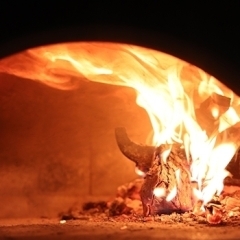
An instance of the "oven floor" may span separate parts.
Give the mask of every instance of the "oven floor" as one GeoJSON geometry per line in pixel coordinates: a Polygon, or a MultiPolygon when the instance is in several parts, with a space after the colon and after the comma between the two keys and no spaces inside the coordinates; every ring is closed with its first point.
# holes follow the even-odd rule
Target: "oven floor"
{"type": "Polygon", "coordinates": [[[52,239],[50,240],[59,239],[76,239],[93,240],[97,239],[101,240],[105,239],[112,240],[118,240],[136,239],[140,240],[151,239],[156,239],[160,240],[167,239],[193,239],[200,240],[209,239],[213,240],[226,239],[232,240],[239,239],[240,231],[239,226],[226,226],[190,225],[182,224],[178,223],[174,224],[164,224],[157,222],[147,222],[143,223],[135,222],[113,222],[109,221],[103,222],[93,222],[86,220],[72,220],[62,224],[56,219],[24,219],[19,220],[0,220],[0,239],[8,240],[19,239],[52,239]]]}

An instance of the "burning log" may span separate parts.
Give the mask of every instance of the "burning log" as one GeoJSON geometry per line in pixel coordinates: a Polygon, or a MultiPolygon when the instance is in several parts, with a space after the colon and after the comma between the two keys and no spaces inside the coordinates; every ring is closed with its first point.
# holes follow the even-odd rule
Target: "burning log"
{"type": "Polygon", "coordinates": [[[233,177],[228,177],[224,179],[224,185],[231,186],[236,186],[240,187],[240,179],[232,178],[233,177]]]}
{"type": "Polygon", "coordinates": [[[188,163],[185,155],[185,151],[177,144],[172,146],[168,145],[163,145],[157,148],[146,146],[137,145],[128,138],[125,128],[117,128],[115,131],[118,145],[123,154],[131,160],[135,162],[138,167],[147,173],[140,193],[143,206],[143,212],[144,216],[166,213],[177,212],[184,212],[190,210],[193,205],[192,189],[191,188],[190,176],[188,163]]]}
{"type": "Polygon", "coordinates": [[[152,162],[152,159],[155,148],[151,146],[147,146],[139,145],[131,141],[128,136],[125,128],[120,127],[115,129],[115,134],[117,143],[119,148],[124,155],[129,159],[136,163],[136,165],[141,171],[146,172],[148,171],[151,166],[152,162]]]}
{"type": "Polygon", "coordinates": [[[173,212],[185,212],[191,210],[193,206],[193,200],[192,191],[189,172],[187,162],[184,151],[176,144],[169,149],[169,145],[163,145],[158,148],[155,152],[153,161],[152,166],[146,176],[142,188],[141,193],[141,197],[143,205],[143,212],[144,216],[162,214],[169,214],[173,212]],[[169,155],[164,155],[169,152],[169,155]]]}
{"type": "MultiPolygon", "coordinates": [[[[205,216],[207,222],[211,224],[217,224],[221,223],[226,215],[226,209],[230,209],[229,204],[225,202],[211,201],[203,207],[203,201],[195,202],[196,198],[193,193],[193,186],[190,180],[190,167],[183,148],[178,144],[169,145],[165,144],[156,148],[147,146],[138,145],[132,142],[128,137],[125,128],[116,128],[116,137],[118,145],[123,154],[140,166],[146,171],[146,175],[144,179],[140,193],[144,216],[176,213],[181,213],[193,210],[193,214],[196,216],[205,216]]],[[[216,140],[216,146],[226,143],[225,139],[227,134],[227,139],[231,142],[238,142],[239,122],[219,134],[216,140]]],[[[224,184],[240,185],[239,181],[235,179],[227,178],[224,184]]],[[[231,198],[230,206],[236,203],[236,198],[231,198]]],[[[239,201],[237,201],[237,205],[239,205],[239,201]]]]}
{"type": "MultiPolygon", "coordinates": [[[[240,153],[239,148],[236,153],[232,159],[229,163],[227,167],[227,169],[232,175],[234,179],[239,179],[240,179],[240,153]]],[[[231,183],[228,184],[227,182],[225,183],[231,186],[231,183]]],[[[237,184],[239,186],[240,186],[240,180],[239,180],[239,184],[237,184]]],[[[233,184],[232,185],[237,185],[235,184],[233,184]]]]}
{"type": "MultiPolygon", "coordinates": [[[[228,138],[234,139],[232,140],[234,141],[236,148],[236,152],[234,156],[230,162],[229,166],[228,164],[228,169],[235,178],[239,178],[240,180],[240,148],[239,150],[240,142],[240,124],[239,122],[237,123],[231,127],[229,129],[226,134],[228,138]]],[[[239,187],[240,185],[240,184],[238,185],[239,187]]]]}
{"type": "Polygon", "coordinates": [[[223,195],[221,201],[222,205],[224,205],[226,211],[231,212],[229,211],[233,212],[235,211],[239,212],[240,210],[240,191],[238,190],[230,194],[225,193],[227,194],[223,195]]]}
{"type": "Polygon", "coordinates": [[[180,148],[180,145],[175,145],[171,146],[167,145],[163,145],[157,148],[146,146],[137,145],[128,138],[125,128],[117,128],[115,131],[118,145],[123,154],[131,160],[134,161],[139,168],[144,170],[147,174],[143,183],[142,188],[140,193],[143,206],[143,216],[177,212],[184,212],[193,208],[193,200],[188,162],[187,161],[184,150],[180,148]]]}

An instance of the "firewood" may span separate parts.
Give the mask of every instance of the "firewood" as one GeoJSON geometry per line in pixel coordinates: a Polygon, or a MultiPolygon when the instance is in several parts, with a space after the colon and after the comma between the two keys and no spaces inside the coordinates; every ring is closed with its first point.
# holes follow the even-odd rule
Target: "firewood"
{"type": "MultiPolygon", "coordinates": [[[[129,159],[136,163],[137,167],[144,172],[148,171],[153,161],[153,154],[156,148],[152,146],[146,146],[134,143],[129,138],[127,134],[126,129],[122,127],[115,128],[115,135],[118,146],[121,152],[129,159]]],[[[240,178],[240,152],[238,150],[240,143],[240,123],[236,123],[236,124],[228,128],[221,132],[217,138],[216,145],[223,140],[227,136],[229,142],[235,142],[236,146],[236,152],[232,159],[229,163],[226,169],[236,178],[240,178]]]]}
{"type": "Polygon", "coordinates": [[[148,171],[150,167],[151,167],[153,154],[155,149],[154,147],[150,146],[139,145],[131,141],[128,136],[125,128],[120,127],[115,129],[115,135],[118,146],[121,152],[129,159],[136,163],[136,165],[141,171],[146,172],[148,171]]]}
{"type": "Polygon", "coordinates": [[[228,177],[224,179],[224,185],[233,186],[239,186],[240,188],[240,179],[233,178],[229,177],[228,177]]]}
{"type": "Polygon", "coordinates": [[[161,155],[165,149],[166,145],[161,145],[156,151],[154,160],[150,169],[145,178],[142,188],[141,193],[140,192],[143,205],[143,212],[144,216],[151,215],[170,213],[175,212],[185,212],[190,210],[193,208],[193,204],[192,200],[193,198],[189,171],[186,157],[183,149],[181,149],[179,145],[173,145],[170,153],[167,159],[166,163],[161,159],[161,155]],[[155,187],[165,188],[166,192],[166,195],[160,197],[156,197],[153,193],[155,187]],[[168,199],[169,194],[173,191],[174,188],[176,188],[176,195],[172,199],[168,199]],[[179,176],[176,175],[176,171],[179,171],[179,176]]]}
{"type": "Polygon", "coordinates": [[[227,143],[231,143],[235,150],[236,151],[232,153],[231,159],[228,164],[227,169],[234,177],[235,178],[240,178],[240,154],[239,150],[240,142],[240,122],[237,122],[237,123],[232,126],[231,126],[220,133],[218,134],[215,145],[227,143]]]}
{"type": "MultiPolygon", "coordinates": [[[[229,163],[227,167],[227,170],[231,173],[233,178],[236,179],[240,179],[240,153],[239,149],[238,149],[234,156],[229,163]]],[[[240,182],[239,185],[237,186],[240,186],[240,182]]],[[[236,184],[231,184],[234,185],[236,184]]],[[[228,184],[227,182],[226,184],[228,184]]]]}
{"type": "MultiPolygon", "coordinates": [[[[116,138],[119,146],[124,155],[132,160],[138,165],[144,166],[146,173],[140,193],[144,217],[164,214],[179,213],[190,211],[196,216],[204,216],[209,224],[220,224],[225,218],[238,213],[234,212],[233,211],[236,204],[239,212],[239,200],[232,196],[228,197],[228,201],[216,203],[211,201],[206,205],[200,202],[199,206],[197,205],[193,192],[193,186],[190,180],[190,166],[185,154],[184,150],[180,144],[166,145],[168,144],[162,145],[156,148],[147,146],[138,145],[132,142],[128,137],[125,128],[118,128],[116,131],[116,138]],[[157,195],[155,191],[156,189],[160,189],[161,195],[157,195]]],[[[225,143],[227,140],[229,144],[235,143],[234,148],[238,149],[240,142],[240,123],[239,122],[218,134],[215,145],[215,147],[225,143]]],[[[225,178],[224,185],[235,185],[240,186],[240,179],[225,178]]],[[[126,191],[119,191],[124,195],[126,191]]]]}

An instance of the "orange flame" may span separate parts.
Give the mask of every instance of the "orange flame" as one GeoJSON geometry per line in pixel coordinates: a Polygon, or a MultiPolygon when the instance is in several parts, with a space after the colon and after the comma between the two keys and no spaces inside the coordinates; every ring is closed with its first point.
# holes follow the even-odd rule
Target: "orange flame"
{"type": "MultiPolygon", "coordinates": [[[[177,58],[161,52],[136,46],[123,44],[91,42],[83,42],[81,43],[71,43],[48,46],[31,49],[0,61],[0,72],[6,73],[41,82],[55,88],[66,90],[74,88],[81,83],[80,79],[103,83],[128,87],[135,89],[137,96],[136,103],[147,111],[152,125],[153,131],[152,145],[180,143],[184,147],[191,169],[192,179],[198,182],[198,194],[204,202],[208,202],[216,192],[221,192],[224,178],[228,175],[225,169],[227,165],[239,146],[239,112],[237,112],[240,102],[238,97],[229,89],[217,80],[200,69],[177,58]],[[214,102],[208,112],[214,121],[213,130],[210,134],[196,118],[196,111],[204,101],[214,93],[231,99],[231,107],[219,106],[214,102]]],[[[166,198],[172,199],[176,194],[175,186],[166,198]]],[[[169,153],[167,151],[163,157],[165,163],[169,153]]]]}

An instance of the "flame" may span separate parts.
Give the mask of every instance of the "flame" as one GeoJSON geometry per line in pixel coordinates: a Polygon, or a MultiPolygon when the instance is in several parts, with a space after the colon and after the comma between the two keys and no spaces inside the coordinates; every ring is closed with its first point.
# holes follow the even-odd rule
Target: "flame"
{"type": "Polygon", "coordinates": [[[211,109],[212,115],[216,120],[218,118],[220,113],[219,114],[219,109],[215,107],[214,107],[211,109]]]}
{"type": "Polygon", "coordinates": [[[201,191],[194,187],[193,190],[194,195],[197,199],[198,200],[202,200],[203,199],[203,195],[201,191]]]}
{"type": "Polygon", "coordinates": [[[174,186],[172,190],[170,192],[166,198],[166,202],[167,200],[168,202],[172,200],[177,194],[177,186],[174,186]]]}
{"type": "Polygon", "coordinates": [[[146,175],[146,173],[142,171],[137,167],[135,167],[135,172],[138,176],[143,177],[147,176],[146,175]]]}
{"type": "Polygon", "coordinates": [[[164,163],[165,165],[167,163],[167,159],[171,151],[172,147],[171,144],[168,149],[164,150],[161,154],[161,156],[160,156],[162,160],[164,163]]]}
{"type": "MultiPolygon", "coordinates": [[[[84,80],[133,88],[137,94],[136,103],[146,110],[152,125],[153,135],[150,144],[155,145],[180,143],[184,147],[188,161],[191,166],[191,178],[198,183],[197,195],[206,203],[217,193],[221,192],[223,185],[223,181],[227,174],[226,167],[239,146],[239,114],[240,98],[219,81],[202,70],[180,59],[161,52],[127,44],[92,42],[82,42],[78,43],[67,43],[41,47],[29,50],[1,60],[0,65],[0,72],[2,72],[37,81],[52,87],[65,90],[76,88],[84,80]],[[196,109],[201,108],[201,104],[208,99],[213,103],[203,109],[212,117],[213,129],[208,130],[196,116],[196,109]],[[215,98],[210,99],[213,93],[220,98],[220,103],[217,103],[215,98]],[[221,102],[225,97],[231,100],[230,105],[221,102]]],[[[177,186],[175,186],[166,198],[171,200],[177,194],[177,186]]],[[[167,162],[168,151],[162,157],[164,162],[167,162]]]]}
{"type": "Polygon", "coordinates": [[[161,198],[166,196],[166,189],[162,187],[156,187],[155,189],[154,187],[153,193],[157,198],[161,198]]]}

